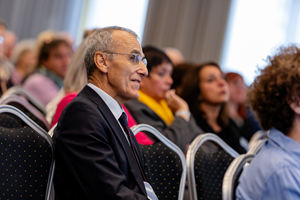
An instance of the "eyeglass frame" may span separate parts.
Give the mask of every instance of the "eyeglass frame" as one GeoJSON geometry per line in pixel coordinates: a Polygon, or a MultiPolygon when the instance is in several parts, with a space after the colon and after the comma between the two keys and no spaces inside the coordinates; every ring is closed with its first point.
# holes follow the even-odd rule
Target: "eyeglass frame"
{"type": "Polygon", "coordinates": [[[144,57],[142,58],[140,54],[136,54],[122,53],[107,51],[102,51],[103,53],[114,54],[128,55],[135,56],[135,57],[134,61],[135,59],[135,64],[137,64],[136,59],[138,56],[142,59],[138,59],[138,66],[142,61],[144,65],[147,66],[147,62],[148,63],[146,58],[144,57]]]}

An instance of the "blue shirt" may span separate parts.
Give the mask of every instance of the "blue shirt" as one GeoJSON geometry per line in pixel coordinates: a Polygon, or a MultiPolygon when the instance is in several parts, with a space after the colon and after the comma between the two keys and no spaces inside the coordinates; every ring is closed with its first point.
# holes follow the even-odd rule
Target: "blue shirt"
{"type": "Polygon", "coordinates": [[[255,156],[250,165],[245,168],[239,180],[239,184],[236,191],[236,200],[279,200],[300,199],[300,144],[291,138],[286,136],[278,130],[274,128],[270,130],[269,139],[263,146],[257,155],[255,156]]]}

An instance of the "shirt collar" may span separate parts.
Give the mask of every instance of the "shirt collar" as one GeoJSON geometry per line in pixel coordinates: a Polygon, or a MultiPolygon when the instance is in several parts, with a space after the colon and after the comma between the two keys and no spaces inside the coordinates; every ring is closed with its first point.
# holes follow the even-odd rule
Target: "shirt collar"
{"type": "Polygon", "coordinates": [[[118,104],[116,100],[109,95],[98,87],[91,83],[86,84],[91,88],[101,97],[108,107],[113,114],[117,121],[118,121],[124,111],[122,107],[118,104]]]}
{"type": "Polygon", "coordinates": [[[299,158],[300,154],[300,144],[293,139],[285,135],[280,131],[274,128],[271,128],[269,134],[269,141],[271,141],[275,143],[281,148],[290,153],[290,155],[295,156],[297,156],[297,160],[299,158]]]}

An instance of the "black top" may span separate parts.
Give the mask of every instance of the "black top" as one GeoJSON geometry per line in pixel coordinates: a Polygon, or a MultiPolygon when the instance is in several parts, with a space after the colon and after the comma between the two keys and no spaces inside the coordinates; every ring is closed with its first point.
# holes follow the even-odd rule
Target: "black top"
{"type": "Polygon", "coordinates": [[[241,146],[239,141],[240,137],[239,129],[238,128],[234,122],[230,119],[229,122],[228,126],[227,126],[221,130],[222,131],[216,133],[207,123],[202,117],[198,116],[199,117],[195,117],[196,122],[201,129],[206,133],[214,133],[217,135],[226,143],[236,151],[241,154],[246,153],[245,149],[241,146]]]}

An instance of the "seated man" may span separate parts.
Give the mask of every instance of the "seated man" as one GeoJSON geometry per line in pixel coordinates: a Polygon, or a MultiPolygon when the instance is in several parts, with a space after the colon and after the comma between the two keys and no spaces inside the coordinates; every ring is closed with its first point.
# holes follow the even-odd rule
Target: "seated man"
{"type": "Polygon", "coordinates": [[[54,140],[56,164],[54,177],[56,200],[67,199],[106,199],[111,200],[132,199],[144,200],[157,198],[147,180],[143,166],[143,162],[138,144],[128,126],[126,116],[121,106],[130,99],[137,99],[139,95],[138,91],[141,79],[148,74],[146,66],[147,62],[144,56],[136,34],[131,30],[119,27],[108,27],[97,30],[88,38],[84,55],[84,61],[87,73],[88,83],[77,96],[66,106],[61,115],[54,133],[54,140]]]}
{"type": "Polygon", "coordinates": [[[300,165],[299,161],[300,157],[300,80],[300,49],[294,45],[287,48],[281,48],[277,55],[268,58],[269,63],[267,67],[261,70],[261,74],[256,78],[249,91],[249,99],[251,107],[257,115],[263,129],[270,130],[269,135],[269,140],[264,144],[259,152],[254,158],[248,167],[245,168],[239,180],[239,184],[236,191],[236,199],[243,200],[267,200],[300,199],[300,165]]]}

